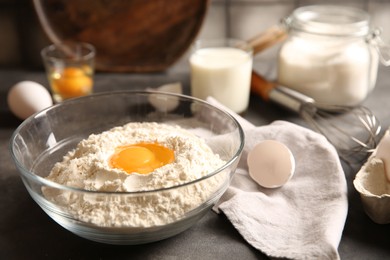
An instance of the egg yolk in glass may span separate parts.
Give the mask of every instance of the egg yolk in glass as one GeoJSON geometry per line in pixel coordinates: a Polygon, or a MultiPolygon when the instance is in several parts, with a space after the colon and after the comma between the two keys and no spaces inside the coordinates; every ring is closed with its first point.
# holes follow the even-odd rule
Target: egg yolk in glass
{"type": "Polygon", "coordinates": [[[62,74],[57,73],[53,78],[53,89],[64,98],[68,98],[82,96],[91,93],[92,89],[93,82],[91,77],[87,73],[85,69],[74,67],[68,67],[63,70],[62,74]]]}
{"type": "Polygon", "coordinates": [[[135,172],[142,174],[146,174],[151,172],[158,168],[170,163],[174,161],[174,151],[168,148],[157,143],[136,143],[138,144],[133,144],[121,146],[116,147],[114,154],[110,158],[110,163],[111,167],[121,169],[125,171],[129,174],[135,172]]]}

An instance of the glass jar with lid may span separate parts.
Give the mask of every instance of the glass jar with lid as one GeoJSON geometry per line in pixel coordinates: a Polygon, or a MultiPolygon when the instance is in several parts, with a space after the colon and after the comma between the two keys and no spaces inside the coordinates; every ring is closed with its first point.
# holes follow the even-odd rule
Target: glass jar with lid
{"type": "Polygon", "coordinates": [[[281,47],[278,58],[278,83],[307,95],[319,102],[328,104],[353,106],[362,102],[373,89],[376,82],[379,59],[386,60],[384,56],[380,56],[380,49],[383,44],[380,39],[379,30],[370,28],[370,17],[367,12],[350,7],[336,6],[307,6],[296,9],[289,17],[284,20],[284,24],[288,32],[288,37],[281,47]]]}

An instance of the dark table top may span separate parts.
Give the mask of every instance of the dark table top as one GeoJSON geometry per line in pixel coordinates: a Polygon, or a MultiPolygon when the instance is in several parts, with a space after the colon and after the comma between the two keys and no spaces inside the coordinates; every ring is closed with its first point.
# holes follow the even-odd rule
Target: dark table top
{"type": "MultiPolygon", "coordinates": [[[[143,245],[131,246],[117,246],[101,244],[78,237],[62,228],[47,216],[31,198],[27,192],[11,159],[8,146],[10,137],[15,129],[21,122],[11,114],[7,107],[6,96],[9,89],[13,84],[22,80],[32,80],[47,86],[48,84],[43,71],[0,70],[0,255],[0,259],[163,259],[268,259],[265,255],[250,246],[240,235],[226,218],[211,211],[192,228],[174,237],[161,241],[143,245]]],[[[342,238],[339,248],[341,259],[384,259],[390,257],[390,225],[381,225],[373,223],[364,212],[360,200],[359,195],[351,183],[361,165],[351,166],[343,163],[348,185],[349,211],[342,238]]],[[[189,94],[189,75],[185,72],[168,71],[163,73],[149,74],[126,74],[96,73],[95,92],[123,89],[142,89],[179,81],[183,84],[186,94],[189,94]]],[[[376,114],[386,130],[390,124],[390,71],[385,68],[380,68],[376,87],[364,104],[376,114]]],[[[304,123],[298,116],[283,109],[273,104],[266,103],[256,96],[251,96],[250,107],[245,115],[246,119],[258,126],[268,124],[275,120],[283,119],[303,125],[304,123]]]]}

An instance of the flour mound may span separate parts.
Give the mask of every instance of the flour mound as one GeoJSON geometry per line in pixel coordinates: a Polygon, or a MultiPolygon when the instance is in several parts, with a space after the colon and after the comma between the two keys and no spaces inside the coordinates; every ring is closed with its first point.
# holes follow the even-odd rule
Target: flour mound
{"type": "Polygon", "coordinates": [[[225,162],[207,145],[205,141],[192,133],[178,126],[155,123],[129,123],[123,126],[115,127],[99,134],[93,134],[79,143],[76,148],[65,155],[62,161],[55,164],[47,179],[63,185],[85,190],[98,192],[80,192],[59,190],[47,187],[43,189],[44,195],[50,200],[64,209],[77,219],[105,227],[149,227],[163,225],[173,222],[183,217],[186,213],[202,204],[206,200],[222,186],[228,184],[229,172],[223,172],[199,182],[178,188],[155,192],[146,192],[153,190],[171,187],[187,183],[203,177],[223,166],[225,162]],[[149,174],[127,173],[123,170],[112,168],[109,164],[109,158],[114,152],[116,147],[131,144],[135,144],[141,142],[157,142],[175,151],[175,161],[156,169],[149,174]],[[126,194],[122,192],[139,192],[135,194],[126,194]],[[110,194],[100,192],[113,192],[110,194]]]}

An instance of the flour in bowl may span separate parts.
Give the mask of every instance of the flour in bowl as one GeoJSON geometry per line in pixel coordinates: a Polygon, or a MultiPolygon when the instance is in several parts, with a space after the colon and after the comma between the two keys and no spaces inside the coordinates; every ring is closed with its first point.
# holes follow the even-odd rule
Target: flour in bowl
{"type": "Polygon", "coordinates": [[[223,172],[200,181],[179,187],[157,191],[151,190],[162,189],[184,184],[206,176],[223,166],[225,162],[206,144],[205,140],[186,130],[177,126],[155,123],[129,123],[98,134],[93,134],[79,143],[76,148],[65,155],[62,161],[55,164],[47,179],[67,186],[94,192],[67,191],[49,188],[43,190],[46,197],[59,206],[63,207],[72,215],[79,220],[105,227],[150,227],[168,224],[182,218],[186,213],[199,206],[229,181],[229,172],[223,172]]]}

